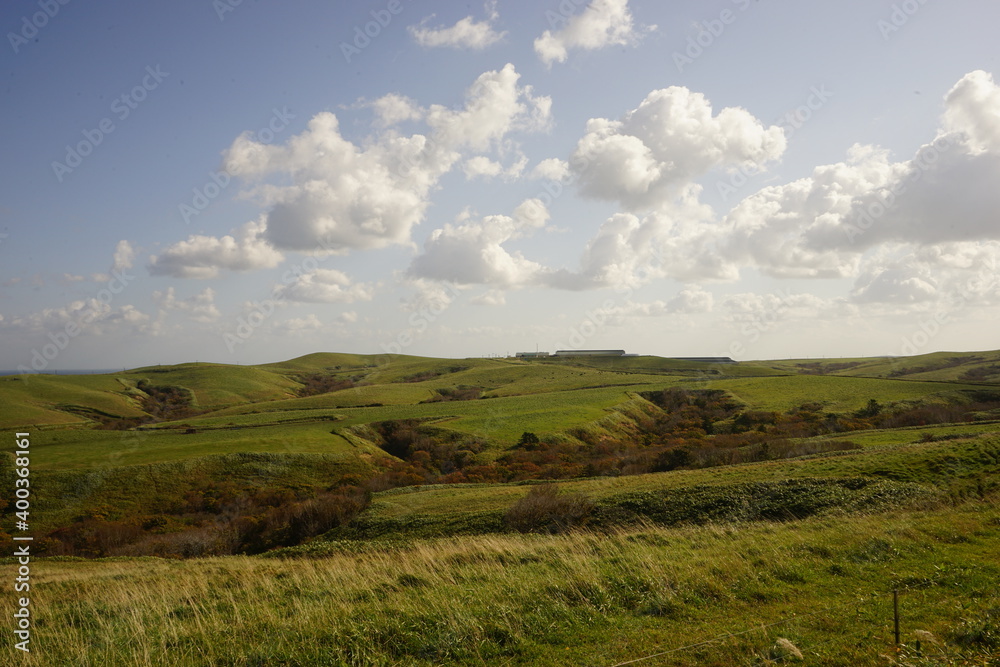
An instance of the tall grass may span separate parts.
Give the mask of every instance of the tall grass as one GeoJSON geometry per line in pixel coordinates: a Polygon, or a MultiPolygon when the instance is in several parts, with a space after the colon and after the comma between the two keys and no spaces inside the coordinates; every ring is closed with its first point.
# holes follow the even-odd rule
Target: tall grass
{"type": "Polygon", "coordinates": [[[947,655],[983,661],[997,648],[989,643],[998,621],[988,611],[998,606],[1000,512],[995,504],[979,503],[934,511],[813,519],[788,524],[753,524],[666,529],[648,526],[605,536],[582,532],[553,535],[516,534],[405,542],[327,544],[321,557],[291,559],[235,557],[175,561],[151,559],[37,563],[32,595],[36,622],[30,656],[17,655],[8,642],[0,652],[7,665],[164,665],[606,665],[738,631],[749,632],[674,654],[654,664],[735,666],[767,664],[780,637],[802,650],[807,665],[892,665],[879,654],[893,655],[889,589],[903,587],[904,641],[912,645],[917,630],[934,635],[947,655]]]}

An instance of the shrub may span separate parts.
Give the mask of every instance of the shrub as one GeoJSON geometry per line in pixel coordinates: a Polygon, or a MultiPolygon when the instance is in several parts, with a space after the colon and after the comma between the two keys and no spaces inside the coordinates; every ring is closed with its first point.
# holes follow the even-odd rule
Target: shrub
{"type": "Polygon", "coordinates": [[[585,495],[574,493],[561,493],[555,484],[543,484],[532,488],[527,495],[514,503],[504,516],[504,524],[509,528],[522,532],[561,533],[574,527],[584,525],[594,509],[594,505],[585,495]]]}

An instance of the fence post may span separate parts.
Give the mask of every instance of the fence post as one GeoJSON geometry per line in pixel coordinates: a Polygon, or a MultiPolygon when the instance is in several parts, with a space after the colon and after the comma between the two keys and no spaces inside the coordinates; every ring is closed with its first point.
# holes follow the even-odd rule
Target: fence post
{"type": "Polygon", "coordinates": [[[900,624],[899,619],[898,596],[898,589],[894,589],[893,594],[894,627],[895,644],[898,647],[900,643],[900,624]]]}

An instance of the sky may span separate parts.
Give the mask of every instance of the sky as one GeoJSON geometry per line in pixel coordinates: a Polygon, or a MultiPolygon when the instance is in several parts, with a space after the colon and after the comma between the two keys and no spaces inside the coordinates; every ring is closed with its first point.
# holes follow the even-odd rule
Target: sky
{"type": "Polygon", "coordinates": [[[50,371],[205,361],[253,365],[320,351],[462,357],[595,348],[668,356],[730,356],[738,360],[901,355],[1000,348],[1000,50],[995,37],[1000,5],[988,0],[845,0],[839,3],[768,0],[583,0],[494,2],[197,0],[160,3],[12,0],[0,6],[2,95],[0,185],[0,369],[50,371]]]}

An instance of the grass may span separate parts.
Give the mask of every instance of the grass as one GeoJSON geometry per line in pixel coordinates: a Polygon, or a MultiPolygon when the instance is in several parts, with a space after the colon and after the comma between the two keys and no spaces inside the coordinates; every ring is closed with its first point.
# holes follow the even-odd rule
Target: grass
{"type": "Polygon", "coordinates": [[[45,437],[35,437],[33,448],[37,455],[32,463],[35,472],[160,463],[238,452],[282,454],[307,453],[325,453],[345,455],[357,455],[356,446],[339,435],[331,433],[333,422],[320,421],[312,423],[272,425],[234,430],[223,428],[186,434],[184,429],[163,429],[144,431],[115,431],[69,430],[45,432],[45,437]]]}
{"type": "MultiPolygon", "coordinates": [[[[558,485],[567,492],[584,494],[597,502],[632,493],[661,493],[703,486],[735,486],[751,482],[766,483],[792,479],[825,479],[870,477],[901,482],[913,482],[958,492],[972,488],[980,476],[1000,480],[1000,435],[994,434],[967,440],[954,440],[871,448],[860,452],[823,455],[783,461],[771,461],[722,467],[618,477],[563,481],[558,485]]],[[[379,522],[391,521],[398,531],[410,526],[418,532],[447,532],[450,526],[468,527],[499,514],[529,491],[526,484],[499,485],[442,485],[402,488],[376,494],[372,504],[363,517],[379,522]]]]}
{"type": "Polygon", "coordinates": [[[11,428],[34,424],[54,424],[64,426],[86,423],[86,417],[72,413],[72,409],[96,411],[111,415],[138,416],[143,414],[138,404],[125,395],[125,387],[112,375],[31,375],[25,376],[13,375],[0,378],[0,398],[2,405],[0,412],[0,427],[11,428]]]}
{"type": "MultiPolygon", "coordinates": [[[[641,527],[615,534],[511,535],[333,546],[320,558],[279,559],[232,557],[179,562],[150,559],[85,562],[48,561],[37,565],[32,594],[37,611],[33,653],[17,656],[16,664],[142,665],[609,665],[663,651],[680,649],[649,664],[738,666],[767,664],[780,637],[801,650],[808,665],[897,665],[892,642],[891,589],[900,587],[904,644],[923,638],[924,652],[983,665],[995,652],[998,565],[994,557],[1000,544],[1000,515],[994,503],[974,503],[955,508],[811,519],[798,522],[674,528],[641,527]]],[[[9,642],[0,652],[14,665],[14,650],[9,642]]]]}
{"type": "MultiPolygon", "coordinates": [[[[42,536],[49,528],[69,525],[78,516],[98,513],[111,521],[162,514],[184,501],[186,494],[204,492],[208,487],[233,484],[242,489],[304,489],[329,487],[346,475],[371,475],[371,465],[362,457],[346,449],[338,452],[314,453],[227,453],[152,464],[125,465],[111,459],[106,465],[79,469],[40,472],[32,475],[31,525],[35,535],[42,536]]],[[[0,474],[5,480],[11,477],[10,464],[4,459],[0,474]]]]}
{"type": "Polygon", "coordinates": [[[144,378],[154,385],[182,386],[192,390],[195,396],[194,407],[204,409],[216,408],[241,403],[277,400],[294,396],[300,384],[284,375],[256,367],[200,363],[189,363],[172,366],[139,368],[130,371],[122,375],[128,380],[137,381],[144,378]]]}
{"type": "MultiPolygon", "coordinates": [[[[677,648],[648,664],[740,666],[775,664],[781,639],[802,651],[804,665],[987,664],[1000,650],[998,598],[1000,515],[995,501],[1000,475],[1000,427],[994,423],[964,423],[838,434],[862,448],[793,459],[652,474],[561,481],[560,492],[586,496],[594,505],[589,531],[544,535],[511,533],[504,513],[533,488],[531,484],[410,486],[374,494],[372,504],[348,527],[260,558],[41,560],[32,569],[33,653],[16,657],[23,665],[607,665],[677,648]],[[903,588],[905,646],[893,652],[889,590],[903,588]],[[916,638],[923,642],[924,656],[912,655],[916,638]]],[[[636,393],[673,386],[726,389],[749,409],[783,411],[814,400],[828,412],[854,412],[874,397],[881,403],[951,400],[976,384],[938,381],[1000,358],[1000,352],[969,355],[969,363],[890,379],[879,377],[899,368],[936,368],[956,356],[950,352],[901,360],[867,359],[825,375],[803,375],[795,360],[726,366],[644,357],[529,362],[323,353],[256,367],[197,364],[145,368],[103,376],[0,377],[0,425],[32,425],[32,529],[65,526],[81,515],[136,522],[172,512],[190,496],[282,489],[309,495],[350,477],[367,478],[382,452],[356,435],[352,427],[392,419],[419,419],[487,443],[484,462],[514,444],[524,431],[564,437],[570,428],[623,437],[647,405],[636,393]],[[91,431],[88,415],[141,416],[135,382],[144,378],[152,384],[189,388],[202,414],[140,431],[91,431]],[[363,383],[353,388],[301,399],[297,378],[315,372],[363,383]],[[443,388],[478,386],[489,399],[421,404],[443,388]]],[[[0,479],[12,479],[13,458],[0,456],[0,479]]],[[[9,641],[0,650],[0,660],[14,664],[9,641]]]]}
{"type": "MultiPolygon", "coordinates": [[[[309,419],[334,414],[340,418],[336,425],[340,429],[355,425],[394,419],[447,419],[446,427],[462,433],[478,435],[502,445],[512,445],[525,430],[543,433],[552,433],[600,419],[608,414],[608,410],[628,399],[628,392],[647,390],[656,385],[626,385],[569,391],[553,391],[538,395],[524,395],[475,400],[406,405],[388,405],[377,407],[341,408],[328,412],[321,407],[273,412],[258,407],[246,406],[183,420],[184,424],[202,428],[232,425],[252,426],[269,423],[278,415],[283,419],[309,419]]],[[[668,382],[657,386],[668,386],[668,382]]]]}
{"type": "Polygon", "coordinates": [[[943,381],[956,381],[965,372],[973,369],[1000,363],[1000,351],[968,352],[951,352],[944,351],[906,357],[807,359],[794,359],[777,361],[747,362],[751,364],[760,364],[779,372],[790,373],[800,373],[803,365],[820,368],[837,375],[876,377],[887,377],[891,372],[904,373],[902,377],[912,380],[943,381]],[[931,369],[920,372],[913,372],[924,368],[931,369]],[[849,364],[853,367],[843,368],[843,364],[849,364]]]}
{"type": "Polygon", "coordinates": [[[847,412],[861,409],[872,397],[883,403],[919,399],[944,392],[979,388],[968,384],[941,384],[917,381],[829,376],[796,375],[782,377],[720,380],[711,384],[713,388],[726,389],[753,409],[785,411],[811,401],[819,401],[826,412],[847,412]]]}

